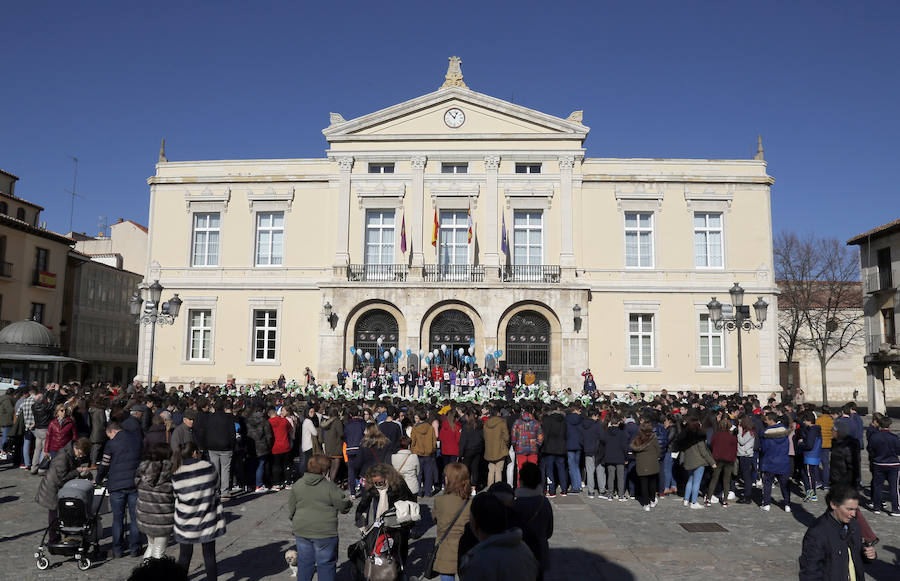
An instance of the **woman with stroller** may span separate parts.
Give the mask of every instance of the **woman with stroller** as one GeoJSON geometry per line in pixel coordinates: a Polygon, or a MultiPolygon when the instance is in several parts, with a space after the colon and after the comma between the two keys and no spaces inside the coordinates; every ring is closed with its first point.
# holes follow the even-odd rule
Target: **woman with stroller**
{"type": "Polygon", "coordinates": [[[136,471],[135,481],[138,490],[137,511],[138,530],[147,535],[147,546],[144,556],[144,560],[163,558],[168,540],[174,526],[175,500],[172,483],[173,464],[171,459],[172,451],[168,443],[162,442],[150,445],[136,471]]]}
{"type": "MultiPolygon", "coordinates": [[[[391,465],[384,463],[377,463],[369,468],[365,475],[365,485],[356,510],[356,524],[363,532],[381,517],[385,512],[394,507],[397,501],[405,501],[416,502],[416,498],[410,491],[401,475],[391,465]]],[[[408,550],[409,526],[404,526],[392,532],[401,564],[406,562],[408,550]]]]}
{"type": "Polygon", "coordinates": [[[218,484],[218,472],[211,463],[203,459],[195,442],[189,442],[180,446],[179,452],[174,457],[173,489],[175,498],[174,536],[179,545],[178,564],[185,569],[189,568],[195,544],[201,544],[207,581],[215,581],[217,577],[217,567],[215,551],[215,539],[226,533],[226,524],[217,492],[218,484]]]}
{"type": "Polygon", "coordinates": [[[59,533],[54,524],[58,517],[57,512],[57,504],[59,491],[65,483],[88,472],[89,467],[81,464],[83,459],[88,457],[91,451],[91,441],[85,437],[69,443],[59,451],[51,461],[48,469],[38,486],[35,501],[41,506],[48,509],[48,522],[50,526],[49,543],[59,543],[59,533]]]}

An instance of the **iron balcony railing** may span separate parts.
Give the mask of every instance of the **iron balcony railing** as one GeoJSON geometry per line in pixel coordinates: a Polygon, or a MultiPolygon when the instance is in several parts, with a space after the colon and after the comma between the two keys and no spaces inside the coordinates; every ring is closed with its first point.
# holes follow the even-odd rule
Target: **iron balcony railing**
{"type": "Polygon", "coordinates": [[[11,278],[13,275],[13,263],[2,261],[4,262],[0,262],[0,277],[11,278]]]}
{"type": "Polygon", "coordinates": [[[900,344],[900,333],[897,333],[893,336],[882,334],[869,335],[867,344],[869,353],[876,353],[886,346],[889,348],[897,348],[900,344]]]}
{"type": "Polygon", "coordinates": [[[424,278],[426,282],[484,282],[484,267],[481,265],[449,265],[439,264],[437,265],[425,265],[424,272],[424,278]]]}
{"type": "Polygon", "coordinates": [[[503,282],[527,282],[550,283],[560,283],[560,266],[556,265],[507,265],[503,271],[503,282]]]}
{"type": "Polygon", "coordinates": [[[891,291],[896,289],[900,283],[900,269],[878,268],[868,273],[864,279],[865,293],[870,294],[885,291],[891,291]]]}
{"type": "Polygon", "coordinates": [[[348,281],[371,282],[403,282],[407,280],[408,274],[408,266],[405,264],[358,264],[349,266],[348,273],[348,281]]]}

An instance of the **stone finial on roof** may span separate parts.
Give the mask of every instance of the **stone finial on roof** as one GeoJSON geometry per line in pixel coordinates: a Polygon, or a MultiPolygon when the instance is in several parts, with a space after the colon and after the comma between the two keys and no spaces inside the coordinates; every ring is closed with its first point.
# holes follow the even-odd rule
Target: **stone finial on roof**
{"type": "Polygon", "coordinates": [[[449,59],[449,63],[447,72],[445,76],[445,80],[441,87],[441,89],[453,87],[468,88],[463,79],[463,75],[461,71],[461,59],[456,56],[451,56],[449,59]]]}
{"type": "Polygon", "coordinates": [[[761,135],[758,135],[757,151],[754,157],[755,161],[756,160],[764,161],[764,152],[761,135]]]}
{"type": "Polygon", "coordinates": [[[330,125],[335,125],[340,123],[344,123],[346,121],[340,113],[330,112],[330,125]]]}
{"type": "Polygon", "coordinates": [[[168,161],[165,152],[165,138],[162,138],[161,145],[158,157],[158,163],[164,163],[168,161]]]}
{"type": "Polygon", "coordinates": [[[583,110],[575,110],[567,117],[567,121],[569,121],[577,123],[582,124],[583,120],[583,110]]]}

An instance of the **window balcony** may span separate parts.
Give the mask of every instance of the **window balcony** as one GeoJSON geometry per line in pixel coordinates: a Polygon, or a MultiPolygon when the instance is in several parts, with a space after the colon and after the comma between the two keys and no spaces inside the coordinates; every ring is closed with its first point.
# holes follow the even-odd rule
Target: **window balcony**
{"type": "Polygon", "coordinates": [[[503,282],[526,282],[549,283],[560,283],[560,266],[556,265],[506,265],[503,270],[503,282]]]}
{"type": "Polygon", "coordinates": [[[481,265],[453,265],[439,264],[437,265],[425,265],[424,270],[424,278],[426,282],[484,282],[484,267],[481,265]]]}
{"type": "Polygon", "coordinates": [[[900,282],[900,269],[878,268],[868,273],[864,278],[864,293],[871,294],[882,292],[895,290],[900,282]]]}
{"type": "Polygon", "coordinates": [[[896,348],[900,345],[900,333],[898,333],[893,336],[882,334],[870,335],[867,342],[868,352],[871,353],[877,353],[887,346],[887,349],[896,348]]]}
{"type": "Polygon", "coordinates": [[[408,274],[408,266],[405,264],[351,264],[348,269],[348,281],[355,282],[403,282],[407,280],[408,274]]]}
{"type": "Polygon", "coordinates": [[[13,263],[2,261],[4,262],[0,262],[0,277],[5,278],[12,278],[13,274],[13,263]]]}

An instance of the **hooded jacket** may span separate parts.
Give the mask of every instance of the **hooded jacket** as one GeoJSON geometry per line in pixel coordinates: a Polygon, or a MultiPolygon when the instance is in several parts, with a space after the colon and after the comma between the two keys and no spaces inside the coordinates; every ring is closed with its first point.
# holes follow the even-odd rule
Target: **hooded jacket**
{"type": "Polygon", "coordinates": [[[584,419],[582,415],[577,413],[569,413],[565,416],[566,426],[566,445],[567,451],[583,451],[582,430],[580,429],[584,419]]]}
{"type": "Polygon", "coordinates": [[[411,443],[410,450],[415,454],[419,456],[430,456],[434,454],[436,450],[436,439],[434,434],[434,430],[431,424],[426,422],[421,422],[413,427],[411,431],[411,443]]]}
{"type": "Polygon", "coordinates": [[[485,423],[483,428],[484,442],[484,459],[488,462],[497,462],[507,457],[510,440],[510,432],[507,424],[503,417],[496,416],[491,416],[485,423]]]}
{"type": "Polygon", "coordinates": [[[585,457],[593,457],[596,463],[598,460],[599,443],[603,436],[603,427],[602,423],[593,419],[588,417],[583,420],[579,427],[581,431],[581,439],[585,457]]]}
{"type": "Polygon", "coordinates": [[[644,444],[639,443],[638,438],[634,439],[630,446],[635,455],[635,468],[637,476],[646,476],[658,474],[660,467],[659,463],[660,449],[659,442],[654,433],[644,444]]]}
{"type": "Polygon", "coordinates": [[[682,452],[681,457],[681,461],[682,465],[686,471],[691,471],[703,466],[712,466],[715,462],[707,446],[705,433],[699,432],[694,432],[686,431],[682,433],[680,447],[682,452]]]}
{"type": "Polygon", "coordinates": [[[767,428],[763,433],[761,448],[762,456],[760,462],[760,469],[764,472],[768,472],[780,475],[787,475],[790,471],[789,444],[789,431],[784,425],[779,422],[767,428]]]}
{"type": "Polygon", "coordinates": [[[467,422],[463,422],[462,426],[462,431],[459,442],[459,452],[461,457],[465,457],[478,458],[483,457],[485,448],[484,431],[480,421],[476,420],[475,426],[467,422]]]}
{"type": "Polygon", "coordinates": [[[57,510],[58,493],[64,484],[78,476],[78,461],[75,456],[73,444],[69,443],[55,456],[51,462],[46,474],[42,477],[37,490],[35,500],[39,505],[49,510],[57,510]]]}
{"type": "Polygon", "coordinates": [[[261,412],[253,412],[247,419],[247,436],[250,441],[247,448],[252,453],[259,457],[270,453],[274,442],[274,434],[268,421],[261,412]]]}
{"type": "Polygon", "coordinates": [[[174,526],[175,500],[172,485],[172,463],[169,459],[160,461],[145,460],[140,463],[136,472],[135,481],[138,489],[137,512],[137,522],[139,530],[149,536],[156,537],[167,537],[172,533],[174,526]]]}
{"type": "Polygon", "coordinates": [[[602,439],[605,444],[605,452],[604,463],[609,464],[624,464],[629,446],[629,439],[623,425],[617,426],[610,426],[604,431],[602,439]]]}
{"type": "Polygon", "coordinates": [[[342,448],[344,432],[344,426],[340,419],[336,417],[330,417],[323,420],[320,425],[320,431],[324,447],[325,455],[334,458],[341,457],[343,453],[342,448]]]}
{"type": "Polygon", "coordinates": [[[340,488],[323,475],[306,472],[291,488],[287,506],[294,535],[301,538],[318,539],[334,537],[338,536],[338,513],[347,514],[353,503],[344,496],[340,488]]]}
{"type": "Polygon", "coordinates": [[[542,427],[533,417],[529,412],[523,412],[520,419],[516,420],[513,425],[512,436],[512,442],[516,455],[530,455],[537,454],[544,439],[544,435],[542,427]]]}
{"type": "Polygon", "coordinates": [[[567,427],[566,420],[562,413],[556,412],[552,412],[545,415],[542,424],[544,439],[541,452],[546,455],[565,455],[567,450],[566,446],[567,438],[567,427]]]}
{"type": "Polygon", "coordinates": [[[822,443],[821,427],[814,424],[809,426],[800,426],[796,433],[795,450],[802,451],[804,464],[818,466],[820,462],[822,443]]]}
{"type": "Polygon", "coordinates": [[[355,455],[357,452],[365,431],[366,427],[365,421],[360,418],[356,417],[350,419],[344,427],[343,439],[347,446],[347,451],[348,455],[355,455]]]}

